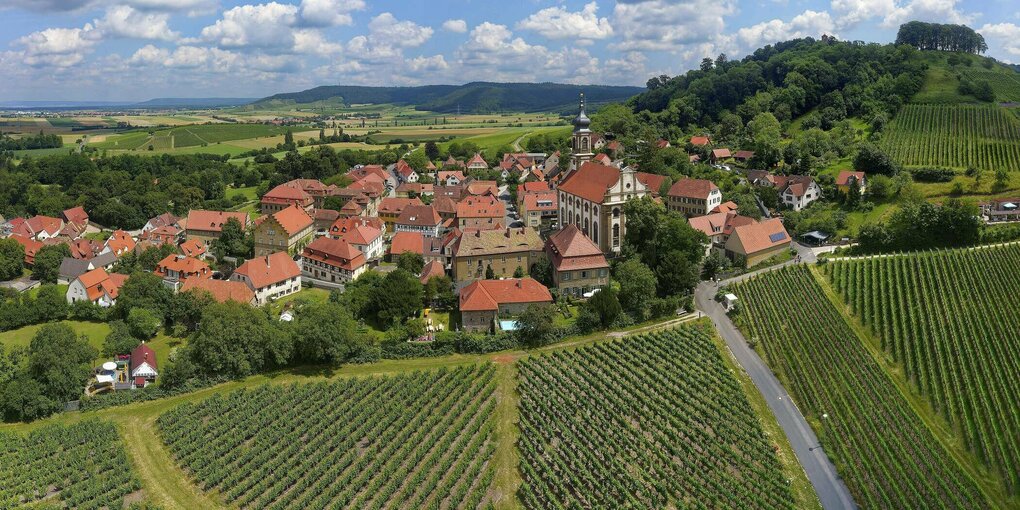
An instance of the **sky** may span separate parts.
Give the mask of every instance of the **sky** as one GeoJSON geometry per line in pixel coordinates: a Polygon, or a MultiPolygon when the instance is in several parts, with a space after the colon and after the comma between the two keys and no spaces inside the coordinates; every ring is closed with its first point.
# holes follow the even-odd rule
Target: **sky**
{"type": "Polygon", "coordinates": [[[682,74],[706,57],[724,53],[734,60],[764,45],[796,37],[834,35],[841,39],[891,43],[901,22],[915,20],[968,24],[985,36],[991,56],[1006,62],[1020,62],[1020,2],[1005,0],[560,0],[459,0],[400,1],[388,0],[279,0],[262,4],[231,0],[0,0],[0,100],[130,101],[164,97],[257,97],[333,84],[384,85],[455,84],[478,81],[643,85],[650,76],[682,74]]]}

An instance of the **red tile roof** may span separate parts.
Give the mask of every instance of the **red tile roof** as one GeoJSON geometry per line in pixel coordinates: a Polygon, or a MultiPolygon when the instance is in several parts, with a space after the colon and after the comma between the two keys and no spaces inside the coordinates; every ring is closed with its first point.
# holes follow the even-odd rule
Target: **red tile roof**
{"type": "Polygon", "coordinates": [[[208,264],[198,259],[175,254],[170,254],[158,263],[155,272],[166,277],[169,271],[174,271],[182,275],[186,278],[191,276],[208,277],[212,277],[212,272],[209,267],[208,264]]]}
{"type": "Polygon", "coordinates": [[[390,255],[398,255],[405,252],[411,252],[419,254],[424,254],[424,237],[421,233],[413,232],[397,232],[391,240],[389,251],[390,255]]]}
{"type": "Polygon", "coordinates": [[[445,270],[442,263],[436,260],[430,260],[424,267],[420,276],[420,281],[424,284],[434,277],[446,276],[445,270]]]}
{"type": "Polygon", "coordinates": [[[707,136],[695,136],[690,139],[690,144],[697,146],[704,146],[710,144],[710,138],[707,136]]]}
{"type": "Polygon", "coordinates": [[[176,224],[180,219],[172,214],[168,212],[159,215],[148,220],[147,224],[148,224],[153,228],[157,228],[165,226],[172,226],[176,224]]]}
{"type": "Polygon", "coordinates": [[[314,260],[349,271],[353,271],[365,265],[366,261],[362,252],[345,240],[326,237],[320,237],[308,244],[301,253],[303,258],[314,260]]]}
{"type": "Polygon", "coordinates": [[[291,205],[286,208],[276,212],[272,216],[289,237],[293,237],[313,225],[314,219],[305,212],[305,210],[294,205],[291,205]]]}
{"type": "Polygon", "coordinates": [[[456,216],[461,219],[466,218],[503,218],[506,213],[506,208],[502,201],[490,195],[479,197],[472,196],[464,199],[456,205],[456,216]]]}
{"type": "Polygon", "coordinates": [[[604,165],[609,165],[613,162],[607,154],[601,153],[597,155],[592,159],[597,162],[604,165]]]}
{"type": "Polygon", "coordinates": [[[409,176],[415,172],[413,168],[401,158],[396,164],[395,168],[398,174],[405,178],[409,177],[409,176]]]}
{"type": "Polygon", "coordinates": [[[572,173],[559,185],[558,189],[592,202],[598,203],[602,202],[608,189],[617,183],[620,177],[620,170],[614,167],[603,165],[593,162],[585,162],[579,169],[572,173]]]}
{"type": "Polygon", "coordinates": [[[709,236],[722,235],[729,236],[735,227],[751,224],[756,221],[752,218],[738,215],[734,212],[718,212],[703,216],[690,218],[688,221],[691,227],[704,233],[709,236]]]}
{"type": "Polygon", "coordinates": [[[482,165],[487,167],[488,165],[485,160],[481,157],[480,153],[476,153],[467,163],[468,166],[477,165],[482,165]]]}
{"type": "Polygon", "coordinates": [[[389,177],[385,169],[380,165],[366,165],[360,168],[351,170],[346,174],[353,179],[352,180],[357,181],[361,180],[370,175],[374,175],[378,177],[381,182],[385,182],[389,177]]]}
{"type": "Polygon", "coordinates": [[[493,196],[498,196],[498,183],[495,181],[488,181],[476,180],[469,183],[465,188],[465,190],[468,194],[477,196],[489,194],[493,196]]]}
{"type": "Polygon", "coordinates": [[[235,274],[246,276],[256,290],[264,288],[270,285],[300,276],[300,269],[296,262],[285,252],[278,252],[270,255],[248,260],[235,270],[235,274]]]}
{"type": "Polygon", "coordinates": [[[752,254],[778,246],[790,243],[791,240],[780,218],[771,218],[758,223],[752,223],[735,227],[731,235],[738,238],[746,254],[752,254]]]}
{"type": "Polygon", "coordinates": [[[430,205],[407,205],[400,214],[396,222],[399,225],[424,226],[431,227],[438,225],[443,221],[437,210],[430,205]]]}
{"type": "Polygon", "coordinates": [[[543,181],[530,181],[518,185],[517,189],[519,195],[524,195],[525,193],[547,191],[551,189],[548,183],[543,181]]]}
{"type": "Polygon", "coordinates": [[[523,208],[528,211],[556,211],[558,206],[557,203],[557,193],[554,191],[546,191],[544,192],[534,192],[526,194],[523,198],[523,208]]]}
{"type": "Polygon", "coordinates": [[[494,280],[479,280],[472,283],[462,289],[460,295],[460,311],[497,311],[500,304],[551,303],[552,299],[550,292],[545,286],[530,277],[518,279],[494,280]]]}
{"type": "Polygon", "coordinates": [[[755,154],[754,151],[744,150],[739,150],[734,153],[734,158],[741,160],[748,160],[754,157],[755,154]]]}
{"type": "Polygon", "coordinates": [[[71,256],[76,259],[85,260],[94,258],[103,248],[103,244],[97,241],[89,239],[79,239],[70,243],[69,247],[71,251],[71,256]]]}
{"type": "Polygon", "coordinates": [[[132,372],[143,363],[147,363],[154,370],[158,368],[156,356],[153,350],[144,343],[142,343],[134,349],[131,353],[130,371],[132,372]]]}
{"type": "Polygon", "coordinates": [[[312,196],[301,188],[292,186],[286,183],[277,186],[262,196],[261,203],[290,203],[306,205],[310,203],[314,200],[312,196]]]}
{"type": "Polygon", "coordinates": [[[709,212],[723,212],[721,213],[730,212],[737,212],[738,208],[738,205],[732,201],[728,201],[719,205],[714,208],[709,212]]]}
{"type": "Polygon", "coordinates": [[[82,226],[87,225],[89,217],[81,205],[73,208],[63,211],[62,215],[65,222],[72,223],[82,226]]]}
{"type": "Polygon", "coordinates": [[[351,217],[337,220],[329,229],[329,235],[334,238],[339,239],[343,239],[352,244],[359,245],[367,245],[383,234],[382,231],[384,227],[383,223],[377,218],[355,217],[351,217]]]}
{"type": "Polygon", "coordinates": [[[63,228],[64,222],[59,218],[40,215],[36,215],[16,225],[12,233],[24,235],[28,237],[35,237],[44,232],[55,236],[63,228]]]}
{"type": "Polygon", "coordinates": [[[79,276],[78,279],[85,289],[89,300],[94,302],[100,299],[105,293],[115,300],[119,294],[119,290],[127,279],[128,275],[116,273],[108,273],[102,268],[96,268],[79,276]]]}
{"type": "Polygon", "coordinates": [[[644,172],[636,172],[635,175],[638,180],[654,195],[658,195],[663,182],[666,180],[666,176],[644,172]]]}
{"type": "Polygon", "coordinates": [[[854,171],[842,170],[838,175],[835,182],[837,186],[845,186],[849,185],[851,177],[855,178],[859,185],[865,178],[865,172],[861,171],[854,171]]]}
{"type": "Polygon", "coordinates": [[[671,145],[669,141],[665,139],[659,139],[656,144],[656,147],[661,149],[664,148],[670,147],[671,145]]]}
{"type": "Polygon", "coordinates": [[[43,248],[43,243],[39,242],[32,238],[19,234],[13,234],[9,237],[13,239],[23,246],[25,253],[25,264],[30,266],[34,264],[34,258],[39,249],[43,248]]]}
{"type": "Polygon", "coordinates": [[[730,150],[727,148],[721,148],[715,149],[711,152],[713,158],[719,159],[723,159],[728,158],[732,156],[730,150]]]}
{"type": "Polygon", "coordinates": [[[115,254],[119,256],[129,251],[133,250],[136,244],[135,240],[126,232],[122,230],[115,230],[106,241],[106,245],[115,254]]]}
{"type": "Polygon", "coordinates": [[[719,189],[712,181],[701,179],[695,179],[683,178],[672,185],[667,194],[671,197],[682,197],[706,200],[711,192],[719,189]]]}
{"type": "Polygon", "coordinates": [[[229,301],[234,301],[247,304],[253,301],[255,297],[255,293],[245,283],[234,281],[210,279],[187,279],[181,288],[182,292],[197,290],[209,292],[216,301],[222,303],[229,301]]]}
{"type": "Polygon", "coordinates": [[[382,199],[379,205],[378,211],[380,215],[384,214],[399,215],[407,206],[412,205],[420,206],[425,204],[420,199],[416,198],[392,198],[388,197],[382,199]]]}
{"type": "Polygon", "coordinates": [[[221,232],[223,225],[231,218],[237,219],[243,228],[247,227],[248,223],[248,215],[244,212],[232,212],[199,210],[190,210],[187,219],[186,229],[205,232],[221,232]]]}
{"type": "Polygon", "coordinates": [[[199,257],[207,252],[205,244],[200,239],[194,239],[183,242],[179,247],[183,254],[188,257],[199,257]]]}
{"type": "Polygon", "coordinates": [[[569,224],[551,236],[546,243],[546,250],[556,271],[567,271],[589,269],[608,268],[608,262],[599,247],[592,241],[574,224],[569,224]]]}
{"type": "Polygon", "coordinates": [[[462,171],[458,170],[455,171],[449,170],[447,171],[439,171],[437,179],[440,183],[445,183],[449,178],[453,177],[459,182],[464,181],[466,177],[462,171]]]}

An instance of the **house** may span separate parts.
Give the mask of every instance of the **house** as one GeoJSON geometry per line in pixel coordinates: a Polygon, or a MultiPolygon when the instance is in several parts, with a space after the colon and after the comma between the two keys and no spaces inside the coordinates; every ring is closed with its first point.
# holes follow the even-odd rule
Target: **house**
{"type": "Polygon", "coordinates": [[[981,212],[982,219],[989,223],[1020,221],[1020,199],[1016,198],[1009,198],[1005,199],[998,199],[983,203],[979,205],[981,212]]]}
{"type": "Polygon", "coordinates": [[[455,159],[451,153],[448,158],[443,164],[443,168],[457,168],[466,169],[466,166],[464,162],[459,160],[455,159]]]}
{"type": "Polygon", "coordinates": [[[403,210],[394,224],[394,228],[395,232],[416,232],[428,237],[440,237],[440,227],[443,221],[441,217],[434,207],[423,205],[408,205],[403,210]]]}
{"type": "Polygon", "coordinates": [[[560,290],[561,295],[580,297],[586,293],[609,284],[609,265],[600,248],[580,231],[576,225],[570,224],[549,237],[545,245],[545,251],[554,269],[553,276],[554,285],[560,290]]]}
{"type": "Polygon", "coordinates": [[[666,176],[644,172],[636,172],[636,177],[645,187],[651,195],[653,197],[658,197],[663,186],[667,178],[666,176]]]}
{"type": "Polygon", "coordinates": [[[245,284],[241,282],[227,280],[209,279],[188,279],[184,283],[180,290],[184,292],[194,291],[199,292],[208,292],[216,302],[222,303],[233,301],[244,304],[255,305],[255,293],[245,284]]]}
{"type": "Polygon", "coordinates": [[[34,259],[37,252],[43,247],[43,243],[36,240],[34,238],[25,236],[21,234],[12,234],[8,238],[13,239],[23,246],[25,255],[24,262],[25,266],[30,266],[34,265],[34,259]]]}
{"type": "Polygon", "coordinates": [[[395,189],[397,185],[396,178],[384,169],[382,165],[363,165],[365,166],[356,167],[350,170],[346,175],[351,178],[353,182],[358,182],[373,175],[378,179],[378,182],[382,183],[386,190],[390,190],[395,189]]]}
{"type": "Polygon", "coordinates": [[[866,176],[864,171],[852,171],[842,170],[838,175],[835,182],[838,189],[841,193],[848,193],[855,181],[859,192],[862,195],[866,190],[866,176]]]}
{"type": "Polygon", "coordinates": [[[211,241],[220,237],[223,225],[230,219],[234,219],[239,222],[243,230],[247,229],[250,224],[247,213],[243,212],[229,212],[219,211],[197,210],[194,209],[189,211],[186,221],[186,235],[187,239],[199,239],[207,243],[211,243],[211,241]]]}
{"type": "MultiPolygon", "coordinates": [[[[148,240],[155,245],[161,245],[166,244],[177,245],[183,238],[184,233],[181,229],[174,225],[164,225],[148,230],[143,230],[140,239],[148,240]]],[[[195,241],[201,242],[199,239],[195,241]]]]}
{"type": "Polygon", "coordinates": [[[203,260],[207,253],[207,249],[205,243],[198,239],[191,239],[180,244],[179,247],[181,253],[188,257],[197,258],[195,259],[203,260]]]}
{"type": "Polygon", "coordinates": [[[180,228],[179,221],[181,219],[168,212],[149,219],[142,229],[143,232],[147,232],[160,227],[170,226],[180,228]]]}
{"type": "Polygon", "coordinates": [[[420,280],[423,285],[427,283],[431,278],[437,277],[446,276],[443,263],[437,260],[432,260],[425,264],[420,275],[420,280]]]}
{"type": "Polygon", "coordinates": [[[310,213],[314,209],[315,198],[311,195],[299,187],[292,186],[286,183],[275,187],[264,195],[260,201],[260,210],[262,214],[269,215],[287,208],[293,206],[303,209],[306,213],[310,213]]]}
{"type": "Polygon", "coordinates": [[[278,252],[295,253],[314,235],[314,220],[308,215],[304,209],[293,205],[269,215],[259,218],[253,232],[255,247],[255,256],[259,257],[278,252]]]}
{"type": "Polygon", "coordinates": [[[499,229],[503,228],[504,220],[506,216],[506,207],[502,201],[490,195],[480,197],[470,196],[456,204],[456,219],[458,228],[499,229]]]}
{"type": "Polygon", "coordinates": [[[14,226],[12,233],[39,241],[43,241],[47,239],[55,237],[60,234],[64,226],[63,219],[40,215],[37,215],[19,222],[11,221],[14,226]]]}
{"type": "Polygon", "coordinates": [[[638,178],[637,173],[631,167],[619,168],[599,164],[592,161],[586,161],[576,170],[570,172],[557,188],[559,195],[558,203],[560,208],[558,220],[561,228],[574,223],[588,237],[599,246],[603,253],[619,253],[626,230],[626,221],[623,207],[626,202],[652,193],[638,178]]]}
{"type": "Polygon", "coordinates": [[[92,239],[80,238],[68,243],[69,248],[71,252],[71,256],[76,259],[85,260],[91,259],[103,252],[105,248],[104,244],[92,239]]]}
{"type": "Polygon", "coordinates": [[[77,206],[63,211],[61,216],[65,224],[73,226],[79,235],[85,232],[89,222],[89,217],[83,207],[77,206]]]}
{"type": "Polygon", "coordinates": [[[714,248],[723,249],[729,237],[732,233],[735,227],[755,223],[755,219],[748,217],[739,215],[734,212],[717,212],[703,216],[693,217],[687,220],[691,227],[704,233],[710,241],[706,247],[706,256],[714,248]]]}
{"type": "Polygon", "coordinates": [[[467,281],[485,278],[489,268],[496,277],[510,277],[519,269],[528,274],[533,266],[544,255],[544,243],[536,230],[529,227],[509,228],[501,230],[476,230],[463,233],[452,248],[452,256],[453,276],[456,281],[467,281]]]}
{"type": "Polygon", "coordinates": [[[91,260],[72,258],[74,257],[64,257],[59,268],[57,283],[61,285],[69,285],[82,275],[96,268],[93,264],[91,260]]]}
{"type": "Polygon", "coordinates": [[[789,249],[791,245],[791,239],[779,218],[771,218],[758,223],[752,223],[734,227],[724,246],[724,253],[734,264],[749,268],[754,266],[789,249]]]}
{"type": "MultiPolygon", "coordinates": [[[[324,235],[328,230],[341,216],[341,212],[330,209],[322,209],[316,208],[313,213],[312,216],[314,224],[314,229],[317,235],[324,235]]],[[[349,202],[356,207],[361,207],[356,204],[357,203],[349,202]]],[[[353,214],[344,217],[357,216],[360,214],[353,214]]]]}
{"type": "Polygon", "coordinates": [[[601,153],[596,155],[592,160],[596,162],[608,166],[612,164],[612,160],[610,156],[604,153],[601,153]]]}
{"type": "MultiPolygon", "coordinates": [[[[613,140],[606,143],[605,147],[608,152],[612,157],[617,158],[623,155],[623,146],[621,142],[617,140],[613,140]]],[[[596,149],[600,148],[596,145],[596,149]]]]}
{"type": "Polygon", "coordinates": [[[690,138],[690,144],[693,146],[707,146],[711,143],[710,136],[694,136],[690,138]]]}
{"type": "Polygon", "coordinates": [[[466,166],[468,170],[487,170],[489,167],[485,160],[481,157],[480,153],[476,152],[474,156],[467,162],[466,166]]]}
{"type": "Polygon", "coordinates": [[[811,176],[795,175],[777,175],[771,174],[766,171],[757,170],[748,172],[747,178],[750,183],[759,186],[768,186],[777,188],[781,203],[794,210],[799,211],[814,201],[822,198],[822,190],[811,176]]]}
{"type": "Polygon", "coordinates": [[[279,298],[298,292],[301,288],[301,270],[297,263],[285,252],[278,252],[265,256],[246,261],[231,274],[230,280],[244,283],[255,292],[257,305],[262,305],[279,298]]]}
{"type": "Polygon", "coordinates": [[[184,282],[189,279],[205,279],[212,278],[212,271],[208,264],[203,261],[193,258],[177,254],[171,254],[160,261],[157,265],[154,273],[162,277],[165,284],[176,292],[180,289],[184,282]]]}
{"type": "Polygon", "coordinates": [[[437,180],[439,184],[447,186],[458,186],[466,179],[464,173],[459,170],[439,170],[437,180]]]}
{"type": "Polygon", "coordinates": [[[735,202],[731,201],[726,201],[710,211],[710,213],[727,212],[737,212],[739,208],[735,202]]]}
{"type": "Polygon", "coordinates": [[[499,184],[495,181],[472,180],[467,182],[464,188],[464,195],[481,196],[489,195],[498,198],[499,194],[499,184]]]}
{"type": "Polygon", "coordinates": [[[517,185],[517,205],[520,206],[525,195],[529,193],[544,192],[551,191],[550,185],[546,182],[536,181],[532,182],[528,181],[517,185]]]}
{"type": "Polygon", "coordinates": [[[110,252],[119,257],[134,250],[136,243],[132,236],[123,230],[115,230],[106,241],[103,249],[100,253],[110,252]]]}
{"type": "Polygon", "coordinates": [[[665,139],[660,139],[656,142],[656,146],[658,149],[662,149],[671,147],[671,145],[669,141],[665,139]]]}
{"type": "Polygon", "coordinates": [[[78,301],[87,301],[102,307],[109,307],[115,305],[120,289],[129,276],[116,273],[107,273],[102,267],[91,270],[81,275],[71,282],[66,293],[67,303],[72,304],[78,301]]]}
{"type": "Polygon", "coordinates": [[[430,195],[434,195],[434,185],[430,183],[410,182],[399,184],[396,190],[396,196],[402,198],[411,198],[430,195]]]}
{"type": "Polygon", "coordinates": [[[325,199],[330,196],[337,187],[333,185],[328,186],[316,179],[294,179],[283,184],[293,188],[300,189],[309,195],[313,198],[313,208],[322,208],[324,204],[325,199]]]}
{"type": "Polygon", "coordinates": [[[129,370],[133,388],[137,389],[142,388],[155,381],[158,375],[157,368],[157,359],[154,351],[143,342],[131,352],[129,370]]]}
{"type": "Polygon", "coordinates": [[[524,223],[528,227],[537,228],[548,225],[557,218],[558,213],[557,196],[556,192],[551,190],[542,192],[531,192],[524,195],[522,203],[520,207],[520,216],[524,223]]]}
{"type": "Polygon", "coordinates": [[[301,259],[302,273],[303,277],[324,282],[346,284],[360,276],[367,268],[366,259],[362,252],[343,239],[335,239],[328,237],[320,237],[311,242],[303,249],[301,259]]]}
{"type": "Polygon", "coordinates": [[[393,232],[395,228],[395,224],[406,207],[411,206],[423,206],[424,204],[419,198],[384,198],[380,203],[378,210],[378,218],[384,222],[387,232],[393,232]]]}
{"type": "Polygon", "coordinates": [[[733,159],[738,162],[745,163],[754,158],[755,152],[746,150],[737,150],[733,155],[733,159]]]}
{"type": "Polygon", "coordinates": [[[723,161],[732,157],[731,151],[727,148],[720,148],[711,150],[710,159],[713,163],[717,163],[723,161]]]}
{"type": "Polygon", "coordinates": [[[332,238],[344,240],[363,254],[368,261],[383,257],[384,247],[383,241],[385,226],[379,218],[357,217],[337,220],[329,229],[327,235],[332,238]]]}
{"type": "Polygon", "coordinates": [[[419,182],[419,174],[407,163],[402,158],[395,164],[394,170],[396,173],[399,181],[403,183],[408,182],[419,182]]]}
{"type": "Polygon", "coordinates": [[[389,250],[389,255],[391,260],[395,260],[397,256],[405,252],[410,252],[424,255],[424,242],[425,238],[421,233],[413,232],[397,232],[391,239],[389,250]]]}
{"type": "Polygon", "coordinates": [[[463,329],[467,331],[489,331],[494,327],[497,318],[518,316],[532,304],[548,304],[552,302],[552,296],[546,287],[530,277],[501,280],[479,280],[468,285],[461,290],[459,298],[463,329]]]}
{"type": "Polygon", "coordinates": [[[722,194],[718,187],[710,180],[682,178],[670,187],[667,198],[667,206],[669,210],[681,213],[688,217],[699,216],[707,214],[722,203],[722,194]]]}

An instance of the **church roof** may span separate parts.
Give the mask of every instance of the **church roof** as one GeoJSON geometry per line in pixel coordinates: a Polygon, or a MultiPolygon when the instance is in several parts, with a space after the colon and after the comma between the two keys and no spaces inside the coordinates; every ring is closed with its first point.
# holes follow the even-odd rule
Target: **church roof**
{"type": "Polygon", "coordinates": [[[568,175],[566,179],[559,185],[558,189],[592,202],[598,203],[602,202],[608,189],[617,183],[620,177],[620,169],[593,162],[585,162],[578,170],[568,175]]]}

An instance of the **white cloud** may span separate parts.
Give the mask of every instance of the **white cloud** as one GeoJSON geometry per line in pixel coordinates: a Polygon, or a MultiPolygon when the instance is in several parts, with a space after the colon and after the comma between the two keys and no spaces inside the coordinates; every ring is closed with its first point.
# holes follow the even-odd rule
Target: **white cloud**
{"type": "Polygon", "coordinates": [[[736,34],[736,39],[741,49],[745,51],[751,51],[761,46],[791,39],[807,37],[818,37],[824,34],[833,35],[835,28],[835,24],[828,12],[821,12],[808,10],[795,17],[788,22],[778,19],[771,20],[747,27],[739,29],[736,34]]]}
{"type": "Polygon", "coordinates": [[[891,14],[896,9],[895,0],[832,0],[831,5],[831,9],[840,27],[850,27],[866,20],[878,17],[883,18],[891,14]]]}
{"type": "Polygon", "coordinates": [[[151,44],[148,44],[135,51],[135,52],[128,60],[129,63],[142,65],[162,63],[169,57],[169,51],[163,48],[159,48],[151,44]]]}
{"type": "Polygon", "coordinates": [[[420,56],[407,60],[406,69],[411,72],[434,72],[446,70],[450,67],[442,54],[439,54],[427,57],[425,56],[420,56]]]}
{"type": "Polygon", "coordinates": [[[468,41],[458,50],[462,62],[468,65],[497,66],[502,67],[547,51],[545,47],[528,45],[521,37],[513,38],[512,32],[504,25],[484,22],[471,30],[468,41]]]}
{"type": "Polygon", "coordinates": [[[1020,26],[1013,23],[999,23],[995,24],[986,24],[977,30],[981,35],[985,37],[990,49],[999,53],[998,50],[1013,58],[1005,59],[1014,63],[1020,60],[1020,26]]]}
{"type": "Polygon", "coordinates": [[[97,30],[93,25],[87,24],[82,28],[50,28],[32,33],[15,40],[15,44],[24,47],[24,62],[32,66],[44,66],[67,67],[72,66],[84,60],[85,55],[91,52],[102,37],[101,31],[97,30]]]}
{"type": "Polygon", "coordinates": [[[467,33],[467,24],[465,20],[459,19],[450,19],[445,21],[442,25],[443,30],[454,33],[467,33]]]}
{"type": "Polygon", "coordinates": [[[395,46],[407,48],[420,46],[430,38],[434,32],[432,28],[418,25],[411,21],[399,21],[390,12],[384,12],[373,18],[368,25],[370,37],[373,43],[377,45],[388,43],[395,46]]]}
{"type": "Polygon", "coordinates": [[[238,6],[223,12],[222,18],[201,30],[201,40],[213,43],[222,48],[291,49],[295,43],[292,28],[296,25],[298,8],[294,5],[272,2],[267,4],[238,6]]]}
{"type": "Polygon", "coordinates": [[[709,41],[725,31],[725,22],[723,18],[736,12],[733,0],[692,0],[682,3],[675,3],[668,0],[620,0],[615,6],[613,16],[613,24],[616,31],[622,34],[622,40],[614,44],[614,48],[624,51],[645,50],[665,50],[677,52],[683,50],[681,46],[709,41]]]}
{"type": "Polygon", "coordinates": [[[353,24],[352,12],[362,10],[366,7],[364,0],[302,0],[300,5],[302,22],[308,26],[328,26],[349,25],[353,24]]]}
{"type": "Polygon", "coordinates": [[[169,15],[165,13],[141,12],[127,5],[120,5],[107,9],[105,18],[96,20],[94,25],[106,35],[117,37],[169,41],[177,39],[179,34],[171,30],[168,23],[169,15]]]}
{"type": "Polygon", "coordinates": [[[886,28],[894,28],[905,22],[913,20],[931,22],[967,24],[971,23],[979,17],[981,13],[964,13],[957,8],[958,0],[912,0],[899,5],[883,19],[882,26],[886,28]]]}
{"type": "Polygon", "coordinates": [[[562,6],[543,9],[531,15],[517,24],[516,29],[532,31],[550,39],[579,39],[588,41],[607,38],[613,35],[613,29],[606,17],[597,18],[597,5],[594,1],[585,5],[581,11],[571,12],[562,6]]]}
{"type": "Polygon", "coordinates": [[[294,31],[294,44],[293,51],[298,54],[313,54],[323,56],[328,56],[342,52],[343,47],[342,44],[327,40],[318,30],[304,29],[294,31]]]}

